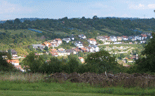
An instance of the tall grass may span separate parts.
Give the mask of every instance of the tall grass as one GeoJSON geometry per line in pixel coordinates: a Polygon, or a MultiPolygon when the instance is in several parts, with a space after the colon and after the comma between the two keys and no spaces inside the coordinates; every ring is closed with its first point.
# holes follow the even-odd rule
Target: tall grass
{"type": "Polygon", "coordinates": [[[43,80],[46,75],[47,77],[47,74],[35,73],[29,73],[15,72],[6,72],[8,73],[4,72],[0,72],[0,80],[3,81],[7,81],[5,80],[10,81],[16,81],[31,82],[35,82],[42,81],[43,80]]]}

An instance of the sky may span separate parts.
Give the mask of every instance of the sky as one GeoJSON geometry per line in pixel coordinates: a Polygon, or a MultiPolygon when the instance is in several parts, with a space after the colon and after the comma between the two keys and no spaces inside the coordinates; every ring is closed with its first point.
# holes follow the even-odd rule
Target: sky
{"type": "Polygon", "coordinates": [[[17,18],[42,18],[57,19],[65,17],[72,18],[79,18],[83,17],[83,16],[87,18],[91,18],[96,15],[98,16],[96,17],[122,17],[141,18],[154,18],[155,16],[155,11],[154,13],[155,7],[155,0],[0,0],[0,20],[9,20],[17,18]]]}

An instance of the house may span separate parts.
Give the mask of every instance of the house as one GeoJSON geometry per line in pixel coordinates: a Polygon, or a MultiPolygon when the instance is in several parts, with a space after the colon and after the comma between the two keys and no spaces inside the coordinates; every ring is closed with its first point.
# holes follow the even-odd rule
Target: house
{"type": "Polygon", "coordinates": [[[96,45],[89,45],[90,48],[91,46],[94,52],[99,52],[99,47],[96,45]]]}
{"type": "Polygon", "coordinates": [[[8,63],[10,63],[15,66],[19,65],[19,60],[18,59],[15,59],[11,60],[7,60],[8,63]]]}
{"type": "Polygon", "coordinates": [[[122,36],[122,40],[127,41],[128,40],[128,36],[122,36]]]}
{"type": "Polygon", "coordinates": [[[51,43],[51,47],[58,47],[61,43],[62,45],[62,40],[59,38],[57,38],[49,42],[51,43]]]}
{"type": "Polygon", "coordinates": [[[60,38],[57,38],[53,40],[56,41],[59,45],[62,44],[62,40],[60,38]]]}
{"type": "Polygon", "coordinates": [[[110,36],[110,40],[114,42],[118,41],[117,40],[117,37],[115,36],[110,36]]]}
{"type": "Polygon", "coordinates": [[[80,48],[79,49],[83,52],[87,52],[87,49],[84,47],[80,48]]]}
{"type": "Polygon", "coordinates": [[[100,40],[104,42],[107,40],[102,36],[97,36],[96,39],[98,40],[100,40]]]}
{"type": "Polygon", "coordinates": [[[86,39],[86,36],[82,34],[81,34],[77,36],[81,39],[86,39]]]}
{"type": "Polygon", "coordinates": [[[103,36],[106,41],[110,40],[109,39],[109,36],[103,36]]]}
{"type": "Polygon", "coordinates": [[[135,36],[135,40],[141,40],[141,36],[135,36]]]}
{"type": "Polygon", "coordinates": [[[83,57],[77,57],[80,59],[81,63],[85,63],[85,61],[83,57]]]}
{"type": "Polygon", "coordinates": [[[104,42],[105,45],[109,45],[111,43],[109,42],[104,42]]]}
{"type": "Polygon", "coordinates": [[[32,44],[33,48],[36,49],[40,49],[42,50],[46,47],[44,45],[40,44],[32,44]]]}
{"type": "Polygon", "coordinates": [[[20,66],[22,65],[16,65],[15,68],[23,72],[26,72],[26,70],[25,70],[20,66]]]}
{"type": "Polygon", "coordinates": [[[136,40],[135,36],[129,36],[129,40],[133,41],[137,41],[136,40]]]}
{"type": "Polygon", "coordinates": [[[141,40],[146,40],[147,39],[147,35],[145,34],[141,34],[141,40]]]}
{"type": "Polygon", "coordinates": [[[77,41],[73,44],[76,46],[79,48],[80,48],[84,47],[81,41],[77,41]]]}
{"type": "Polygon", "coordinates": [[[122,37],[121,36],[117,36],[117,41],[122,41],[122,37]]]}
{"type": "Polygon", "coordinates": [[[77,52],[73,49],[68,49],[65,51],[69,54],[77,54],[77,52]]]}
{"type": "Polygon", "coordinates": [[[50,46],[51,48],[51,43],[46,41],[47,42],[42,43],[49,48],[50,46]]]}
{"type": "Polygon", "coordinates": [[[50,52],[50,54],[53,54],[51,55],[57,57],[58,55],[57,50],[55,49],[51,49],[50,52]]]}
{"type": "Polygon", "coordinates": [[[91,38],[87,40],[89,41],[88,42],[91,44],[96,45],[97,43],[95,39],[91,38]]]}
{"type": "Polygon", "coordinates": [[[71,48],[77,53],[80,51],[78,47],[76,48],[71,48]]]}
{"type": "Polygon", "coordinates": [[[58,52],[58,56],[66,56],[71,54],[69,53],[67,53],[65,49],[61,48],[59,48],[57,52],[58,52]]]}
{"type": "Polygon", "coordinates": [[[145,40],[141,40],[140,43],[143,44],[141,43],[146,43],[146,41],[145,40]]]}
{"type": "Polygon", "coordinates": [[[49,43],[51,43],[51,47],[58,47],[60,45],[57,41],[53,40],[49,43]]]}
{"type": "Polygon", "coordinates": [[[88,46],[87,48],[86,46],[87,52],[94,52],[94,49],[93,48],[88,46]]]}
{"type": "Polygon", "coordinates": [[[69,38],[63,38],[62,40],[66,42],[67,43],[68,43],[72,40],[69,38]]]}

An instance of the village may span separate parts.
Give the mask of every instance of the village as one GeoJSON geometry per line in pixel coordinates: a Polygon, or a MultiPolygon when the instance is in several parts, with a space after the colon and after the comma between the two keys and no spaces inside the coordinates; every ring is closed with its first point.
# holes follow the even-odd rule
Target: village
{"type": "MultiPolygon", "coordinates": [[[[119,58],[116,58],[119,64],[121,64],[124,66],[128,67],[130,65],[127,63],[134,63],[135,60],[138,59],[138,54],[131,54],[132,52],[135,48],[128,45],[135,44],[142,44],[146,43],[148,39],[152,38],[152,37],[151,33],[144,33],[138,36],[97,36],[95,40],[95,38],[88,38],[83,34],[78,35],[76,36],[72,35],[65,38],[59,39],[61,38],[54,38],[56,39],[46,41],[41,44],[32,44],[33,49],[36,50],[42,50],[40,51],[46,50],[46,53],[44,54],[49,54],[54,57],[66,57],[72,54],[78,54],[79,52],[86,53],[91,53],[98,52],[103,49],[104,50],[108,51],[111,54],[115,55],[126,54],[130,54],[131,56],[119,58]],[[75,46],[69,49],[66,49],[62,47],[59,47],[64,43],[69,44],[70,42],[75,46]],[[88,46],[84,46],[83,42],[80,41],[83,40],[87,41],[89,45],[88,46]],[[103,42],[99,44],[97,41],[101,41],[103,42]],[[120,45],[121,46],[116,46],[116,45],[120,45]],[[112,47],[109,46],[112,45],[112,47]],[[77,37],[78,39],[75,38],[77,37]],[[127,46],[122,46],[125,45],[127,46]],[[105,47],[102,47],[103,46],[105,47]]],[[[26,56],[24,57],[18,56],[16,50],[11,49],[10,51],[12,56],[12,58],[11,60],[7,60],[7,62],[12,64],[18,69],[23,72],[27,71],[20,65],[19,59],[22,59],[26,57],[26,56]]],[[[82,57],[78,56],[78,57],[82,64],[83,62],[84,64],[85,60],[84,57],[82,57]]],[[[45,53],[41,52],[36,52],[35,55],[42,55],[45,53]]]]}

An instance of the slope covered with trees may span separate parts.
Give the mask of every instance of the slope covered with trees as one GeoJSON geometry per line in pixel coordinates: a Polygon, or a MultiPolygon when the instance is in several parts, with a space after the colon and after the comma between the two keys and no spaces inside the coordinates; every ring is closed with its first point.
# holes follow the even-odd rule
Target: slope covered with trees
{"type": "Polygon", "coordinates": [[[135,19],[127,18],[103,18],[99,18],[96,16],[92,17],[94,18],[84,18],[86,17],[78,18],[72,18],[70,19],[66,17],[59,19],[33,19],[23,19],[7,20],[7,21],[0,24],[0,44],[3,46],[0,46],[0,50],[5,50],[11,48],[20,51],[21,54],[26,54],[27,49],[29,45],[36,43],[40,43],[45,41],[46,40],[50,40],[56,38],[63,38],[72,34],[76,35],[80,34],[84,34],[89,38],[95,38],[96,36],[103,35],[114,35],[118,36],[121,35],[128,35],[126,36],[133,35],[137,35],[142,33],[143,32],[151,32],[155,30],[155,22],[154,18],[150,19],[139,19],[133,18],[135,19]]]}
{"type": "Polygon", "coordinates": [[[16,19],[13,21],[7,21],[4,23],[0,24],[0,28],[2,29],[2,28],[6,30],[11,29],[15,30],[20,29],[26,29],[31,28],[38,29],[44,31],[42,34],[52,37],[50,34],[51,33],[59,34],[60,36],[60,33],[64,32],[67,34],[77,34],[81,32],[82,32],[87,35],[92,35],[92,36],[100,34],[119,35],[131,35],[140,34],[140,32],[148,32],[154,30],[155,30],[155,22],[154,18],[150,19],[134,19],[128,18],[130,19],[114,18],[99,18],[96,16],[95,15],[92,19],[83,17],[81,18],[73,18],[69,19],[66,17],[59,19],[39,19],[31,21],[29,20],[24,20],[22,23],[20,19],[16,19]]]}

